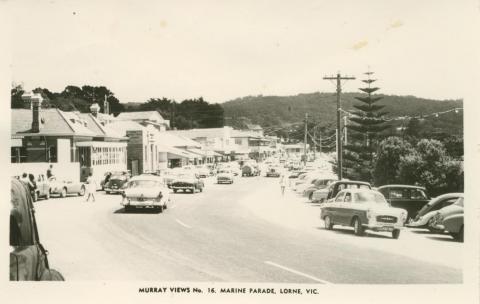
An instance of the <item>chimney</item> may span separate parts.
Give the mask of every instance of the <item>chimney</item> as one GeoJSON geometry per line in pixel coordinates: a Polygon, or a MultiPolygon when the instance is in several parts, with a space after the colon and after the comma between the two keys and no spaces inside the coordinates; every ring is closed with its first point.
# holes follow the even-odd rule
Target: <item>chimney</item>
{"type": "Polygon", "coordinates": [[[90,106],[90,108],[91,112],[94,117],[97,118],[100,107],[97,103],[95,103],[90,106]]]}
{"type": "Polygon", "coordinates": [[[32,124],[31,129],[32,133],[39,133],[40,129],[40,119],[39,114],[41,104],[43,100],[41,94],[34,93],[30,92],[31,93],[26,93],[22,95],[22,99],[26,102],[30,102],[32,110],[32,124]]]}

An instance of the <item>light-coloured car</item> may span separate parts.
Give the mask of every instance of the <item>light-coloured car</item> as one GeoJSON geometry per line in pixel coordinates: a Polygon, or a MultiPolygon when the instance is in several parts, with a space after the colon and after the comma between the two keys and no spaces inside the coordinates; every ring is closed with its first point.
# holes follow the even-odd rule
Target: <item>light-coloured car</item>
{"type": "Polygon", "coordinates": [[[123,194],[122,193],[123,198],[121,204],[123,205],[126,212],[135,209],[155,209],[161,212],[165,209],[170,202],[170,190],[166,187],[162,178],[157,176],[149,175],[140,175],[132,178],[128,182],[123,194]]]}
{"type": "Polygon", "coordinates": [[[417,213],[415,217],[410,220],[406,225],[407,227],[416,228],[423,228],[427,229],[433,225],[433,218],[438,210],[451,205],[457,201],[459,197],[463,197],[463,193],[448,193],[439,196],[431,200],[417,213]]]}
{"type": "Polygon", "coordinates": [[[463,239],[463,225],[464,203],[464,197],[459,197],[455,203],[449,206],[443,208],[436,212],[433,218],[433,220],[430,226],[434,231],[438,232],[442,232],[446,231],[452,234],[453,238],[460,239],[460,232],[461,234],[461,239],[463,239]],[[458,219],[461,214],[461,227],[458,227],[458,230],[452,232],[448,230],[445,224],[448,220],[452,218],[456,218],[456,223],[459,223],[458,219]]]}
{"type": "Polygon", "coordinates": [[[86,189],[84,183],[77,181],[79,182],[74,182],[70,180],[59,180],[54,176],[53,176],[49,178],[50,192],[50,194],[56,194],[63,198],[64,197],[65,197],[69,194],[76,194],[80,196],[84,195],[86,189]]]}
{"type": "Polygon", "coordinates": [[[195,193],[198,189],[198,191],[202,192],[204,187],[204,181],[199,178],[198,174],[191,172],[185,172],[178,174],[172,182],[171,181],[170,187],[175,193],[176,191],[181,190],[185,192],[190,191],[188,192],[195,193]]]}
{"type": "Polygon", "coordinates": [[[338,193],[333,202],[326,203],[321,208],[321,219],[324,221],[326,229],[331,230],[334,225],[353,226],[356,235],[363,235],[365,230],[380,231],[384,231],[391,232],[394,239],[398,239],[400,235],[400,231],[403,227],[407,216],[407,211],[399,208],[390,207],[384,196],[380,192],[368,189],[345,189],[338,193]]]}
{"type": "Polygon", "coordinates": [[[232,171],[228,169],[221,169],[217,174],[217,183],[219,184],[223,183],[232,184],[234,181],[234,175],[232,171]]]}

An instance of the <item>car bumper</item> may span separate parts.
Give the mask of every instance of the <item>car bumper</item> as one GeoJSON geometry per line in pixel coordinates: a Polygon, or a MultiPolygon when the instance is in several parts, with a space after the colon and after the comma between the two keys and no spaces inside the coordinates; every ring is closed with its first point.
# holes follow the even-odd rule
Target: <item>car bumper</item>
{"type": "Polygon", "coordinates": [[[367,224],[363,224],[364,228],[374,231],[386,231],[390,232],[396,229],[400,229],[404,228],[404,227],[403,223],[381,223],[374,221],[376,222],[370,222],[367,224]]]}
{"type": "Polygon", "coordinates": [[[232,183],[232,180],[217,180],[217,183],[232,183]]]}
{"type": "Polygon", "coordinates": [[[171,185],[170,188],[176,190],[189,190],[195,187],[193,186],[195,185],[185,186],[179,186],[171,185]]]}
{"type": "Polygon", "coordinates": [[[121,205],[126,206],[128,206],[138,208],[159,208],[165,204],[164,202],[160,201],[160,202],[153,200],[136,201],[125,199],[121,202],[121,205]]]}
{"type": "Polygon", "coordinates": [[[122,193],[123,191],[122,189],[106,188],[103,189],[107,192],[116,193],[122,193]]]}

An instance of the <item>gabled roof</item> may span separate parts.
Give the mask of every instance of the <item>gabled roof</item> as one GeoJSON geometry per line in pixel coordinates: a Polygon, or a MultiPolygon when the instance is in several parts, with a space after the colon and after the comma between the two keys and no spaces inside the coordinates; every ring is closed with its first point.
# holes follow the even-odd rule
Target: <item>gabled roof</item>
{"type": "Polygon", "coordinates": [[[95,134],[95,135],[100,137],[119,138],[123,137],[122,132],[118,132],[112,128],[107,126],[102,125],[99,120],[89,113],[78,113],[77,115],[81,118],[87,123],[86,127],[95,134]]]}
{"type": "Polygon", "coordinates": [[[203,128],[199,129],[179,130],[171,130],[167,131],[173,134],[179,135],[193,139],[196,138],[222,138],[229,135],[229,131],[233,130],[232,129],[228,127],[224,128],[203,128]]]}
{"type": "Polygon", "coordinates": [[[146,130],[146,127],[143,126],[136,122],[132,121],[116,121],[106,125],[108,128],[113,129],[120,133],[124,136],[126,135],[126,131],[133,131],[146,130]]]}
{"type": "Polygon", "coordinates": [[[55,108],[53,109],[41,109],[39,114],[40,118],[40,132],[36,133],[31,133],[31,126],[33,118],[32,111],[29,109],[11,109],[11,134],[26,135],[62,135],[95,136],[95,133],[85,126],[86,122],[82,120],[79,116],[71,112],[64,112],[55,108]]]}
{"type": "Polygon", "coordinates": [[[159,122],[163,122],[165,121],[158,111],[141,111],[137,112],[123,112],[119,114],[116,118],[118,120],[143,120],[159,122]]]}
{"type": "Polygon", "coordinates": [[[158,137],[160,141],[160,143],[171,147],[196,147],[201,148],[201,144],[193,140],[183,136],[175,134],[170,131],[165,131],[163,132],[158,132],[158,137]]]}

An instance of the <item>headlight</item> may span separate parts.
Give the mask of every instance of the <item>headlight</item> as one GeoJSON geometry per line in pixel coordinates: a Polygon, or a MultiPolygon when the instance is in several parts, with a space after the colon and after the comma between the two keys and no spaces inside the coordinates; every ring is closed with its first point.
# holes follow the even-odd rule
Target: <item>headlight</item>
{"type": "Polygon", "coordinates": [[[160,202],[163,196],[161,192],[160,192],[158,196],[157,196],[155,200],[156,202],[160,202]]]}

